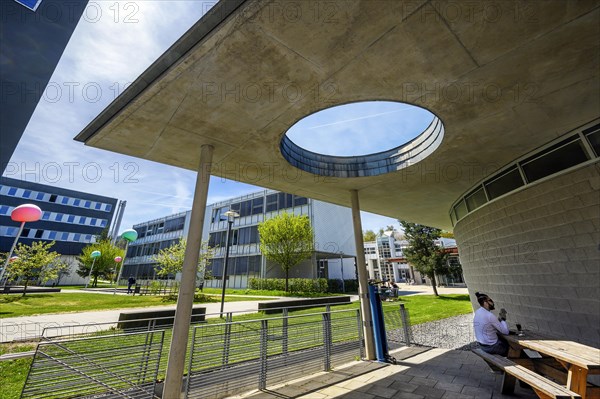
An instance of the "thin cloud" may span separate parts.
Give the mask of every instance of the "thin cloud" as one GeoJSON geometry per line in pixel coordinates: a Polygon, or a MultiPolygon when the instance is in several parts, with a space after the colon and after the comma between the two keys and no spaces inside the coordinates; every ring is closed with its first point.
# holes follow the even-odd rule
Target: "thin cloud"
{"type": "Polygon", "coordinates": [[[313,130],[319,128],[337,125],[362,120],[378,117],[384,115],[392,114],[405,111],[410,109],[409,107],[405,107],[405,108],[392,111],[373,114],[355,118],[347,119],[330,123],[313,126],[306,129],[313,130]]]}

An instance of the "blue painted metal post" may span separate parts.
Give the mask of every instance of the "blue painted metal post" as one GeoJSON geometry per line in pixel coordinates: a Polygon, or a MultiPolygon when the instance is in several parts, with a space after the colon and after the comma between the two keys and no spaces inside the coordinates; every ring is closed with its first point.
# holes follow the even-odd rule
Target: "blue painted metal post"
{"type": "Polygon", "coordinates": [[[377,287],[369,284],[369,299],[372,316],[373,326],[373,332],[375,344],[375,348],[377,360],[382,362],[386,362],[389,356],[383,313],[381,300],[377,291],[377,287]]]}

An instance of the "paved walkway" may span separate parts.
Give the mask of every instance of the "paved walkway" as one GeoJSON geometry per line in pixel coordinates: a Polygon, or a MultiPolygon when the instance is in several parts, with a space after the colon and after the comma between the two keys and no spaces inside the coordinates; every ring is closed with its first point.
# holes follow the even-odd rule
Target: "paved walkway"
{"type": "MultiPolygon", "coordinates": [[[[40,336],[45,328],[49,329],[46,336],[54,336],[73,333],[81,331],[92,332],[110,328],[115,325],[121,312],[154,310],[175,309],[176,305],[128,308],[98,311],[53,314],[7,318],[0,319],[0,342],[8,342],[18,340],[34,339],[40,336]],[[107,324],[99,326],[102,322],[107,324]]],[[[236,312],[237,314],[258,312],[258,302],[265,302],[265,300],[254,301],[225,302],[224,308],[225,312],[236,312]]],[[[220,303],[209,303],[200,305],[206,308],[207,317],[218,317],[220,309],[220,303]]],[[[273,301],[280,298],[273,297],[273,301]]]]}
{"type": "Polygon", "coordinates": [[[382,399],[386,398],[401,399],[427,399],[431,398],[452,399],[481,399],[490,398],[533,399],[537,397],[532,390],[523,389],[517,384],[514,395],[508,396],[500,394],[501,374],[494,374],[485,363],[477,356],[468,351],[442,349],[412,348],[405,347],[390,353],[399,361],[396,365],[364,361],[351,363],[328,373],[323,372],[301,378],[287,383],[269,387],[266,391],[254,391],[241,395],[229,397],[232,399],[278,399],[287,398],[310,399],[382,399]]]}

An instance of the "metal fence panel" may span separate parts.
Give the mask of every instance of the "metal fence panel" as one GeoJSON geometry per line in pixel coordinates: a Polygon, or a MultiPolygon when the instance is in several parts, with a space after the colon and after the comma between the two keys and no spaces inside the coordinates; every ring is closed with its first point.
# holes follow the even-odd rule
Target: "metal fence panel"
{"type": "Polygon", "coordinates": [[[384,302],[382,305],[388,346],[390,350],[397,349],[404,346],[410,346],[411,342],[414,342],[408,311],[407,309],[402,310],[402,304],[394,303],[388,303],[384,302]]]}
{"type": "Polygon", "coordinates": [[[38,345],[21,397],[25,399],[35,398],[60,399],[89,397],[100,398],[156,398],[154,391],[164,338],[164,331],[137,333],[43,342],[38,345]]]}
{"type": "Polygon", "coordinates": [[[213,325],[204,325],[194,328],[190,354],[188,379],[186,385],[186,393],[188,398],[209,398],[218,397],[220,392],[239,392],[256,388],[259,382],[260,368],[261,329],[262,325],[260,320],[255,321],[228,323],[213,325]]]}
{"type": "Polygon", "coordinates": [[[359,314],[357,310],[348,310],[305,315],[289,316],[259,320],[199,326],[194,329],[189,364],[189,376],[186,387],[187,398],[219,398],[258,388],[264,390],[267,384],[273,384],[327,369],[354,360],[361,354],[362,342],[359,314]]]}

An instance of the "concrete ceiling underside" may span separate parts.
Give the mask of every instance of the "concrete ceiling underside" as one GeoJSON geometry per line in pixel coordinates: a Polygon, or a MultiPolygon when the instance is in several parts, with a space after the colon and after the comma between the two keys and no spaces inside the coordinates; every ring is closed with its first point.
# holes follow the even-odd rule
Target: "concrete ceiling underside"
{"type": "MultiPolygon", "coordinates": [[[[518,157],[599,116],[599,95],[599,3],[595,1],[486,2],[350,0],[306,2],[240,0],[220,2],[75,138],[91,146],[196,171],[202,144],[214,145],[213,175],[335,203],[350,207],[350,189],[358,189],[362,210],[448,229],[452,228],[448,213],[452,202],[478,181],[518,157]],[[279,151],[280,140],[288,128],[305,116],[330,106],[365,100],[401,101],[429,109],[443,121],[446,135],[438,149],[423,161],[391,173],[373,177],[327,178],[302,172],[288,164],[279,151]]],[[[390,148],[402,143],[390,142],[390,148]]]]}

